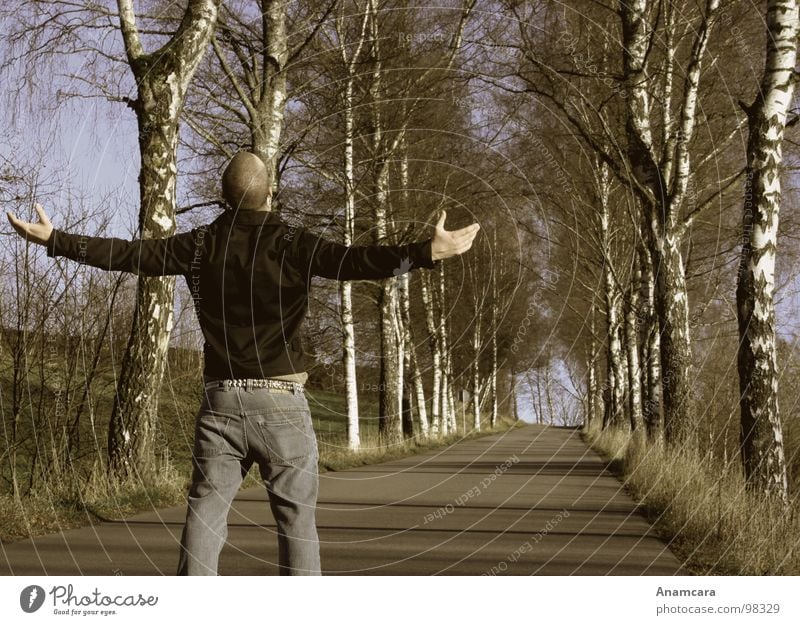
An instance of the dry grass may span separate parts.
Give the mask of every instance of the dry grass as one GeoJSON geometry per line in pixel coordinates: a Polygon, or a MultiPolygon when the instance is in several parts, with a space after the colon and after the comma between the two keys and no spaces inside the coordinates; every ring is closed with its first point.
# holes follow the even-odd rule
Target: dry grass
{"type": "MultiPolygon", "coordinates": [[[[183,504],[190,481],[190,475],[179,470],[166,454],[159,458],[154,480],[147,484],[134,481],[115,483],[109,480],[104,467],[98,461],[92,468],[87,479],[78,479],[77,472],[59,469],[51,472],[54,477],[21,500],[5,495],[0,495],[0,541],[7,542],[89,525],[104,520],[119,520],[140,512],[183,504]]],[[[362,437],[362,451],[349,452],[337,435],[319,437],[320,459],[320,471],[342,470],[347,468],[386,461],[451,445],[457,442],[504,431],[516,425],[509,419],[501,419],[495,429],[486,429],[479,434],[472,433],[425,441],[412,440],[388,449],[377,444],[377,437],[369,432],[362,437]]],[[[255,466],[243,482],[242,488],[262,484],[255,466]]]]}
{"type": "Polygon", "coordinates": [[[625,432],[593,428],[583,432],[584,439],[595,450],[610,461],[611,467],[635,499],[644,505],[651,522],[686,566],[689,572],[704,575],[797,575],[800,571],[800,518],[796,499],[787,511],[776,503],[755,495],[746,489],[738,457],[726,463],[720,458],[658,444],[647,444],[625,432]]]}
{"type": "Polygon", "coordinates": [[[175,471],[168,457],[162,456],[157,463],[155,478],[146,484],[132,480],[122,483],[110,480],[104,467],[97,462],[86,479],[78,479],[76,475],[54,472],[54,478],[41,483],[39,487],[20,500],[16,500],[10,495],[0,495],[0,540],[4,542],[90,525],[102,520],[119,519],[141,511],[176,505],[185,499],[185,478],[175,471]]]}

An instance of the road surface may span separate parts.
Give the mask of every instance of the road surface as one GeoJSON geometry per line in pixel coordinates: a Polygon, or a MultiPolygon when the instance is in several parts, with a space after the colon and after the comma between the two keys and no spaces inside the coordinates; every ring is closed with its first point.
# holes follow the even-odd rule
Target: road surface
{"type": "MultiPolygon", "coordinates": [[[[461,442],[449,447],[389,462],[321,475],[317,518],[323,574],[398,575],[682,575],[687,573],[600,457],[581,441],[578,428],[528,425],[502,433],[461,442]]],[[[2,545],[0,573],[30,575],[174,575],[186,506],[182,505],[78,529],[2,545]]],[[[268,506],[265,488],[255,487],[241,490],[230,512],[228,542],[220,556],[220,575],[277,575],[275,523],[268,506]]]]}

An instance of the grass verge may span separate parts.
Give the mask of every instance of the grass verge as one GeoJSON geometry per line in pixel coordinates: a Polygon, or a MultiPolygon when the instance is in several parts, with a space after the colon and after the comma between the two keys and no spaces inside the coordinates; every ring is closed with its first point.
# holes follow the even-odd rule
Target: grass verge
{"type": "Polygon", "coordinates": [[[796,500],[787,508],[747,490],[737,456],[728,461],[693,450],[648,443],[623,431],[596,427],[582,430],[582,438],[609,463],[609,469],[622,481],[625,488],[643,509],[656,531],[683,563],[688,575],[797,575],[800,571],[800,517],[796,500]]]}
{"type": "MultiPolygon", "coordinates": [[[[0,495],[0,542],[4,543],[94,524],[106,520],[119,520],[141,512],[178,505],[185,503],[190,477],[185,468],[178,470],[168,456],[164,455],[159,459],[155,479],[148,485],[133,482],[113,483],[108,480],[104,468],[97,463],[86,480],[69,480],[62,471],[59,477],[19,500],[7,495],[0,495]]],[[[362,437],[362,450],[353,452],[347,449],[343,439],[338,434],[318,435],[320,453],[319,472],[342,470],[353,467],[383,462],[449,446],[460,441],[477,438],[501,432],[524,424],[502,417],[496,427],[474,432],[427,440],[412,439],[390,448],[379,446],[376,435],[368,432],[362,437]]],[[[242,488],[261,485],[258,468],[254,466],[243,481],[242,488]]]]}

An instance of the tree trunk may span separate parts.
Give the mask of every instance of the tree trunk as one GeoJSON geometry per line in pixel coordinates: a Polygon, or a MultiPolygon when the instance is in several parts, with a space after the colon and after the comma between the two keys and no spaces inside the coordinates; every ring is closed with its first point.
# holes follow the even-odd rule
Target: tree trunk
{"type": "Polygon", "coordinates": [[[439,265],[437,276],[438,296],[438,310],[439,316],[438,321],[439,343],[441,349],[442,359],[441,393],[443,434],[447,435],[455,433],[455,416],[452,404],[451,390],[452,375],[450,350],[447,338],[447,314],[445,301],[446,293],[445,285],[444,264],[439,265]]]}
{"type": "Polygon", "coordinates": [[[480,389],[480,367],[481,345],[481,333],[480,314],[476,281],[473,279],[473,332],[472,351],[473,355],[472,378],[472,385],[473,429],[479,432],[481,428],[479,397],[480,389]]]}
{"type": "MultiPolygon", "coordinates": [[[[119,0],[120,22],[127,56],[137,84],[137,99],[131,104],[137,116],[141,162],[139,185],[141,203],[139,221],[142,238],[167,237],[175,233],[178,122],[189,83],[205,51],[217,18],[219,0],[190,0],[178,31],[164,47],[151,54],[144,54],[135,24],[132,0],[119,0]]],[[[139,481],[150,481],[154,467],[154,432],[157,419],[158,397],[164,370],[173,317],[174,276],[162,277],[140,277],[131,332],[123,360],[108,435],[109,471],[119,479],[133,478],[139,481]]]]}
{"type": "MultiPolygon", "coordinates": [[[[255,107],[257,111],[257,123],[251,123],[251,128],[253,150],[275,173],[280,139],[284,125],[285,106],[287,99],[287,79],[286,64],[288,60],[288,45],[286,21],[289,0],[261,0],[262,26],[262,45],[260,50],[262,58],[262,75],[254,92],[255,107]]],[[[277,185],[277,174],[273,178],[273,188],[277,185]]]]}
{"type": "MultiPolygon", "coordinates": [[[[343,156],[345,203],[345,221],[344,244],[348,246],[353,244],[355,236],[355,191],[356,187],[354,147],[355,131],[355,118],[353,100],[355,77],[355,66],[365,40],[365,21],[362,27],[356,48],[348,59],[348,49],[344,42],[344,28],[339,17],[335,22],[338,37],[342,45],[340,52],[347,74],[345,81],[342,106],[344,119],[343,156]]],[[[345,375],[347,422],[347,440],[348,448],[354,451],[360,449],[360,435],[354,324],[351,281],[340,281],[339,286],[341,309],[341,322],[343,330],[343,360],[345,375]]]]}
{"type": "Polygon", "coordinates": [[[636,322],[638,309],[638,284],[641,279],[641,270],[637,261],[634,279],[627,291],[627,297],[625,317],[625,330],[627,361],[628,385],[628,407],[631,431],[640,432],[644,430],[643,421],[641,395],[641,373],[639,357],[639,341],[636,322]]]}
{"type": "MultiPolygon", "coordinates": [[[[649,245],[653,266],[657,268],[655,287],[655,307],[659,321],[665,437],[669,443],[681,446],[695,442],[695,417],[691,391],[693,376],[691,365],[691,344],[688,322],[688,301],[680,242],[687,225],[679,216],[691,173],[689,148],[695,125],[702,63],[714,17],[719,7],[719,0],[706,0],[702,22],[694,34],[679,111],[673,120],[671,108],[673,98],[665,94],[662,109],[666,141],[662,149],[655,148],[650,119],[650,90],[654,83],[647,64],[654,34],[651,28],[652,5],[645,0],[632,0],[620,4],[619,12],[622,22],[623,81],[628,95],[625,99],[628,160],[634,177],[635,189],[643,203],[642,233],[649,245]]],[[[674,55],[672,12],[667,10],[666,21],[667,35],[665,84],[671,85],[674,55]]]]}
{"type": "Polygon", "coordinates": [[[512,414],[511,416],[514,421],[519,421],[518,406],[518,400],[516,390],[516,375],[512,368],[510,372],[510,384],[512,399],[512,414]]]}
{"type": "Polygon", "coordinates": [[[477,432],[481,432],[481,406],[478,400],[481,392],[480,363],[480,332],[476,321],[474,333],[472,340],[472,352],[475,360],[472,364],[472,426],[477,432]]]}
{"type": "MultiPolygon", "coordinates": [[[[398,277],[399,298],[398,323],[400,335],[400,344],[402,348],[402,372],[401,379],[402,385],[400,390],[402,394],[404,403],[408,401],[408,415],[413,425],[412,400],[411,395],[415,393],[414,386],[404,383],[413,376],[412,360],[414,360],[413,343],[410,327],[410,321],[409,272],[398,277]]],[[[409,430],[404,423],[404,438],[413,437],[413,426],[409,430]]],[[[406,414],[406,410],[404,406],[404,419],[406,414]]]]}
{"type": "Polygon", "coordinates": [[[351,281],[342,281],[339,286],[341,305],[341,321],[343,329],[343,360],[345,375],[347,414],[347,443],[350,450],[358,450],[360,446],[360,435],[355,346],[354,324],[353,322],[352,285],[351,281]]]}
{"type": "Polygon", "coordinates": [[[661,385],[660,374],[660,336],[657,316],[655,312],[655,290],[653,266],[650,254],[645,244],[641,244],[639,248],[640,266],[642,270],[642,280],[641,287],[642,291],[640,320],[642,325],[641,340],[644,366],[643,364],[643,417],[648,437],[651,441],[659,439],[663,433],[662,424],[660,394],[659,390],[661,385]]]}
{"type": "Polygon", "coordinates": [[[399,375],[399,351],[396,336],[396,293],[394,283],[397,278],[391,278],[382,281],[379,307],[381,335],[381,343],[379,399],[380,408],[378,425],[382,444],[391,445],[402,442],[401,404],[401,395],[398,391],[400,382],[399,375]]]}
{"type": "Polygon", "coordinates": [[[416,400],[417,412],[421,436],[427,439],[430,435],[430,424],[428,420],[425,394],[422,376],[413,346],[410,352],[410,360],[415,400],[416,400]]]}
{"type": "MultiPolygon", "coordinates": [[[[406,359],[406,369],[411,379],[411,391],[414,397],[418,416],[420,435],[426,439],[429,435],[429,426],[425,401],[424,388],[415,349],[415,343],[411,325],[410,308],[410,281],[406,279],[402,283],[404,287],[401,291],[401,308],[403,321],[402,325],[406,359]]],[[[401,278],[408,276],[408,274],[404,274],[401,278]]]]}
{"type": "Polygon", "coordinates": [[[658,249],[654,255],[654,263],[658,270],[655,293],[655,301],[660,333],[660,361],[664,371],[662,379],[664,414],[664,434],[667,441],[675,445],[696,444],[696,426],[694,422],[691,387],[693,372],[687,293],[682,255],[673,236],[667,235],[663,240],[663,248],[658,249]]]}
{"type": "Polygon", "coordinates": [[[606,309],[608,379],[611,393],[611,402],[609,415],[610,423],[603,424],[621,427],[627,425],[624,417],[627,373],[624,366],[622,345],[620,339],[621,333],[620,310],[620,293],[614,277],[611,252],[609,199],[610,187],[608,166],[599,163],[598,196],[600,211],[600,225],[603,259],[604,294],[606,309]]]}
{"type": "Polygon", "coordinates": [[[596,372],[596,362],[598,359],[598,353],[596,337],[596,306],[592,300],[590,312],[590,333],[589,350],[587,356],[587,389],[586,412],[586,428],[593,427],[596,421],[597,415],[597,408],[596,401],[598,390],[596,372]]]}
{"type": "MultiPolygon", "coordinates": [[[[342,311],[342,323],[344,331],[344,364],[346,379],[347,423],[347,440],[349,450],[358,450],[360,446],[360,434],[354,326],[352,295],[352,283],[344,280],[340,287],[342,311]]],[[[353,85],[354,81],[352,64],[358,56],[354,55],[348,67],[348,75],[345,92],[345,136],[344,140],[345,156],[345,193],[346,197],[345,214],[345,245],[352,245],[355,234],[355,207],[354,136],[353,85]]]]}
{"type": "MultiPolygon", "coordinates": [[[[404,432],[406,439],[414,435],[413,426],[412,395],[416,400],[421,436],[426,439],[428,435],[427,416],[424,401],[424,390],[417,366],[414,343],[411,325],[410,300],[410,289],[411,273],[405,273],[398,277],[399,294],[398,313],[400,334],[399,342],[402,346],[404,374],[401,378],[401,383],[405,383],[405,379],[411,379],[412,384],[403,386],[400,390],[404,398],[408,394],[410,422],[411,427],[407,429],[404,421],[404,432]]],[[[405,140],[401,140],[400,177],[402,204],[403,211],[406,215],[409,208],[409,173],[408,150],[405,140]]]]}
{"type": "MultiPolygon", "coordinates": [[[[498,370],[498,349],[497,334],[498,330],[497,319],[498,302],[497,275],[498,272],[497,267],[493,267],[491,274],[491,285],[492,289],[491,308],[491,366],[489,379],[490,385],[491,402],[490,425],[492,429],[496,427],[498,416],[497,382],[498,370]]],[[[492,249],[497,249],[496,244],[496,230],[493,229],[493,245],[492,249]]],[[[499,256],[502,258],[502,251],[499,256]]]]}
{"type": "MultiPolygon", "coordinates": [[[[396,394],[400,400],[400,408],[401,418],[404,408],[406,381],[406,362],[407,360],[405,338],[405,329],[404,320],[402,314],[402,304],[401,300],[403,291],[408,289],[408,274],[394,278],[395,286],[395,294],[393,304],[393,315],[392,319],[393,329],[393,334],[397,348],[396,364],[397,372],[396,376],[397,380],[396,394]]],[[[390,222],[394,231],[394,222],[390,222]]]]}
{"type": "MultiPolygon", "coordinates": [[[[383,445],[392,445],[402,443],[401,394],[397,391],[401,382],[399,376],[399,347],[396,335],[396,314],[397,306],[396,277],[381,280],[379,306],[381,352],[380,359],[379,404],[378,430],[383,445]]],[[[389,161],[386,156],[383,120],[381,109],[383,95],[382,80],[382,63],[379,48],[379,34],[377,8],[370,2],[370,32],[372,36],[370,49],[371,79],[369,86],[372,133],[372,185],[376,244],[386,244],[388,240],[389,219],[387,213],[389,185],[389,161]]]]}
{"type": "MultiPolygon", "coordinates": [[[[399,276],[400,296],[401,327],[404,358],[404,369],[411,380],[411,387],[408,392],[412,392],[415,399],[419,423],[420,435],[424,438],[428,438],[429,430],[423,383],[416,357],[414,339],[411,326],[410,303],[410,273],[399,276]]],[[[404,182],[408,177],[404,175],[404,182]]]]}
{"type": "Polygon", "coordinates": [[[787,475],[778,402],[778,382],[774,303],[776,243],[781,199],[780,166],[782,162],[782,143],[787,113],[792,102],[798,31],[798,5],[796,0],[769,0],[767,4],[767,46],[765,67],[758,95],[748,111],[749,133],[743,219],[743,242],[736,295],[739,332],[738,367],[740,386],[741,425],[740,438],[745,477],[751,489],[777,499],[788,507],[787,475]]]}
{"type": "Polygon", "coordinates": [[[432,397],[431,410],[432,414],[431,421],[431,435],[436,437],[440,436],[442,432],[440,403],[442,367],[441,350],[435,318],[436,314],[434,301],[432,296],[430,274],[423,271],[420,282],[422,299],[425,310],[426,319],[432,362],[432,397]]]}

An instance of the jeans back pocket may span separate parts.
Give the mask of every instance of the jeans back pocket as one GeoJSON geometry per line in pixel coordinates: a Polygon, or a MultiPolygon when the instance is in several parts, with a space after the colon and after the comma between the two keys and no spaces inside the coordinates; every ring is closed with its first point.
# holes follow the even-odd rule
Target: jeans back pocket
{"type": "Polygon", "coordinates": [[[315,436],[311,422],[310,414],[307,410],[297,409],[297,410],[263,415],[259,422],[259,426],[266,446],[267,457],[271,463],[281,465],[292,465],[315,454],[317,449],[315,436]]]}
{"type": "Polygon", "coordinates": [[[235,438],[239,429],[236,416],[216,413],[209,411],[201,411],[196,420],[195,441],[195,456],[203,458],[207,458],[230,452],[234,448],[235,438]]]}

